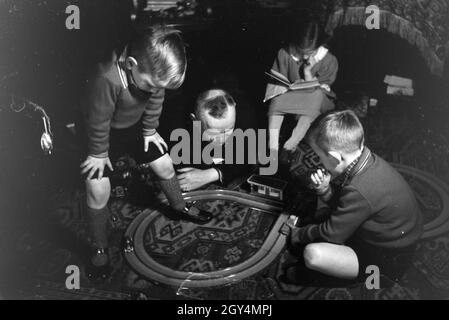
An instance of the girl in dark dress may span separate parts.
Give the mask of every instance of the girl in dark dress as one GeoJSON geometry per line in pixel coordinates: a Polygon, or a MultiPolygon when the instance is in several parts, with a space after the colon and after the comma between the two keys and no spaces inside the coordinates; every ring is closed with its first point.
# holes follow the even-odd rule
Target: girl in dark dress
{"type": "Polygon", "coordinates": [[[290,38],[286,47],[280,49],[272,69],[284,75],[292,83],[299,81],[309,81],[318,80],[320,87],[296,91],[291,91],[272,99],[269,109],[270,149],[279,150],[279,133],[285,114],[297,114],[297,124],[290,137],[284,145],[284,149],[291,151],[295,149],[304,137],[311,124],[321,113],[334,109],[333,100],[335,96],[330,87],[336,79],[338,68],[338,60],[324,47],[324,32],[316,21],[311,20],[292,26],[290,38]]]}

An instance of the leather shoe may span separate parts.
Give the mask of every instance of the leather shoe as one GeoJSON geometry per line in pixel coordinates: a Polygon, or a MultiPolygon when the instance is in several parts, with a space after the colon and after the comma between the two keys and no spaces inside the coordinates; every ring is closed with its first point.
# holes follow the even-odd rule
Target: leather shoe
{"type": "Polygon", "coordinates": [[[103,265],[97,266],[92,263],[92,259],[97,255],[107,255],[106,249],[102,248],[97,248],[99,249],[96,249],[87,266],[86,267],[86,275],[89,280],[94,281],[103,281],[107,279],[111,276],[112,270],[112,268],[109,261],[109,257],[107,257],[107,263],[103,265]]]}
{"type": "Polygon", "coordinates": [[[177,215],[178,214],[180,219],[183,220],[195,223],[201,225],[206,224],[211,221],[213,217],[212,213],[199,209],[195,207],[187,207],[187,206],[181,211],[177,211],[177,215]]]}

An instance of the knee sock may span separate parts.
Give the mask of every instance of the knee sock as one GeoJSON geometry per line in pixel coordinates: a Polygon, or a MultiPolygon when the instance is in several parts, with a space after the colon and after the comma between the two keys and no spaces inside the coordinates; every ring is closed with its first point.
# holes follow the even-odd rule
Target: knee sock
{"type": "Polygon", "coordinates": [[[169,203],[172,208],[178,211],[182,211],[186,206],[186,202],[182,196],[182,192],[180,188],[178,180],[176,175],[169,179],[161,179],[160,181],[161,187],[164,193],[167,198],[169,203]]]}
{"type": "Polygon", "coordinates": [[[99,209],[94,209],[87,206],[87,219],[89,227],[89,233],[91,237],[92,243],[95,248],[108,248],[107,231],[107,222],[110,215],[108,206],[103,207],[105,208],[99,209]]]}
{"type": "MultiPolygon", "coordinates": [[[[108,205],[101,209],[94,209],[86,206],[87,220],[89,229],[89,233],[92,241],[92,246],[95,248],[108,248],[107,222],[110,214],[108,205]]],[[[95,265],[103,265],[107,263],[107,256],[99,255],[94,255],[92,258],[92,263],[95,265]]]]}

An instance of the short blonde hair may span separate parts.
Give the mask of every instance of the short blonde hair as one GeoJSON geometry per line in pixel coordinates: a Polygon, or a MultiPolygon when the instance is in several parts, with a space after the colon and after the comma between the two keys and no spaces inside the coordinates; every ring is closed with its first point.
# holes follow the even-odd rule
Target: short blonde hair
{"type": "Polygon", "coordinates": [[[155,82],[169,89],[175,89],[181,86],[184,81],[187,65],[187,60],[186,56],[185,45],[182,39],[180,31],[176,29],[162,25],[155,25],[148,29],[142,31],[138,33],[130,45],[130,55],[134,57],[138,63],[139,71],[151,75],[155,82]]]}
{"type": "Polygon", "coordinates": [[[336,151],[348,154],[353,153],[362,148],[364,144],[364,131],[363,127],[355,113],[349,110],[333,112],[324,115],[316,120],[309,131],[308,136],[309,143],[314,143],[321,149],[326,152],[332,151],[336,151]]]}

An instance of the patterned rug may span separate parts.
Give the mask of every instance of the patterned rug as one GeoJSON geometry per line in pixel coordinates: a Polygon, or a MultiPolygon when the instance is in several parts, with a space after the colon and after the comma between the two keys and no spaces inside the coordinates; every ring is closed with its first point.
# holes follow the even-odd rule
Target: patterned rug
{"type": "Polygon", "coordinates": [[[161,214],[154,214],[154,218],[149,221],[144,231],[143,247],[146,253],[162,265],[169,266],[175,270],[202,273],[233,267],[252,256],[262,245],[275,220],[275,216],[258,211],[238,203],[224,200],[217,200],[213,201],[202,201],[197,207],[213,213],[214,217],[213,221],[205,227],[189,223],[169,220],[161,214]]]}
{"type": "Polygon", "coordinates": [[[125,234],[125,257],[135,271],[148,279],[179,288],[198,287],[208,287],[224,285],[247,278],[257,273],[274,261],[285,246],[286,236],[284,223],[290,218],[296,219],[282,212],[282,204],[276,201],[237,191],[211,189],[185,194],[186,199],[195,200],[195,205],[214,214],[212,221],[202,226],[191,223],[167,219],[162,210],[144,210],[131,224],[125,234]]]}
{"type": "MultiPolygon", "coordinates": [[[[85,198],[84,192],[61,190],[54,195],[52,216],[55,223],[51,229],[60,228],[60,233],[52,236],[24,230],[7,235],[3,238],[11,241],[16,255],[12,261],[21,267],[14,270],[16,276],[11,279],[20,279],[21,287],[0,292],[3,297],[23,299],[207,299],[283,299],[445,299],[449,298],[449,229],[448,208],[449,186],[433,176],[405,165],[396,165],[397,169],[402,173],[414,190],[425,215],[425,233],[420,243],[411,268],[398,283],[383,277],[384,289],[369,291],[363,283],[340,287],[328,287],[316,282],[306,287],[285,283],[283,279],[285,267],[296,260],[286,249],[282,231],[281,215],[268,213],[254,205],[249,205],[246,198],[218,199],[212,197],[194,198],[196,205],[212,211],[215,219],[209,224],[201,227],[180,221],[169,220],[155,210],[129,203],[125,198],[116,197],[110,201],[111,257],[114,269],[111,280],[101,284],[91,283],[84,275],[83,255],[87,233],[83,219],[83,205],[85,198]],[[129,244],[135,248],[134,253],[140,260],[143,254],[150,256],[155,263],[150,271],[155,274],[148,274],[148,269],[140,269],[131,263],[126,248],[126,236],[139,233],[143,245],[138,246],[134,236],[129,244]],[[65,288],[66,268],[69,264],[79,266],[81,270],[81,289],[73,291],[65,288]],[[160,275],[166,268],[182,274],[173,282],[161,281],[160,275]],[[220,276],[227,269],[229,274],[220,276]],[[134,222],[135,227],[130,234],[134,222]]],[[[317,159],[305,145],[301,152],[296,154],[305,166],[296,166],[292,174],[300,177],[318,163],[317,159]]],[[[208,194],[219,194],[218,190],[207,190],[208,194]]]]}

